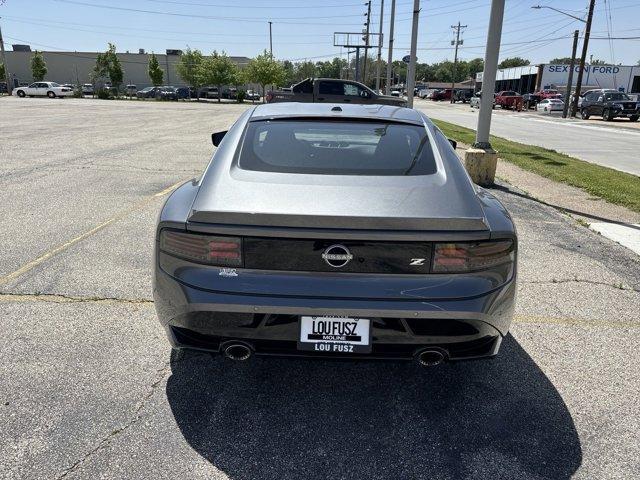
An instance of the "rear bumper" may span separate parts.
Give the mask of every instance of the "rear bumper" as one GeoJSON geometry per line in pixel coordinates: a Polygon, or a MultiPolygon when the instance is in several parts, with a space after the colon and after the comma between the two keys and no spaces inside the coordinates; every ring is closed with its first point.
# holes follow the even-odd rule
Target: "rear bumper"
{"type": "Polygon", "coordinates": [[[158,316],[174,348],[189,348],[217,352],[225,341],[241,340],[251,345],[257,355],[279,355],[345,358],[412,359],[416,352],[426,347],[436,347],[444,351],[450,360],[459,360],[491,357],[497,353],[503,336],[508,332],[515,301],[515,277],[499,288],[480,296],[441,300],[434,299],[406,300],[375,300],[248,295],[207,291],[184,284],[157,267],[154,282],[154,298],[158,316]],[[299,315],[329,315],[368,318],[372,319],[372,352],[362,355],[318,353],[298,350],[299,315]]]}

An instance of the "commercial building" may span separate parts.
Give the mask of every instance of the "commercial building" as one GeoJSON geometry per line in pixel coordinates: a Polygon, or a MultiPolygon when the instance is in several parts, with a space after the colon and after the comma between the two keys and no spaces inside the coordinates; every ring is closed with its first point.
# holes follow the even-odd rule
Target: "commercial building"
{"type": "MultiPolygon", "coordinates": [[[[46,80],[61,83],[91,83],[90,75],[95,65],[97,52],[77,52],[43,51],[42,53],[48,70],[46,80]]],[[[151,82],[147,72],[150,55],[142,50],[138,53],[116,53],[124,71],[124,84],[135,84],[139,88],[150,86],[151,82]]],[[[24,46],[17,46],[18,50],[6,51],[7,69],[15,83],[29,83],[33,81],[30,64],[33,53],[24,46]]],[[[181,50],[167,50],[165,54],[156,54],[160,66],[165,71],[163,83],[167,85],[182,86],[186,85],[177,73],[176,66],[180,60],[181,50]]],[[[240,67],[246,66],[250,59],[246,57],[232,57],[230,59],[240,67]]]]}
{"type": "MultiPolygon", "coordinates": [[[[507,90],[514,90],[522,94],[529,93],[545,88],[553,88],[562,91],[566,91],[570,65],[560,64],[539,64],[498,70],[496,78],[496,91],[507,90]]],[[[601,88],[614,89],[630,93],[640,93],[640,66],[604,65],[585,65],[582,84],[584,90],[590,88],[601,88]]],[[[479,91],[482,87],[482,71],[476,75],[476,87],[479,91]]],[[[573,85],[574,89],[579,69],[578,64],[574,68],[573,85]]]]}

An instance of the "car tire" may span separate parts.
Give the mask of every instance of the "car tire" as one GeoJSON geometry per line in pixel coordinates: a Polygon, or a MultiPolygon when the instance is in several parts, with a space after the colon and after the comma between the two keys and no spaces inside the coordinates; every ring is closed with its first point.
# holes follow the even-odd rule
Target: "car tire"
{"type": "Polygon", "coordinates": [[[544,111],[547,112],[548,111],[547,107],[544,107],[544,111]]]}
{"type": "Polygon", "coordinates": [[[48,91],[47,93],[47,97],[51,98],[55,98],[56,96],[55,92],[51,91],[48,91]]]}
{"type": "Polygon", "coordinates": [[[611,121],[613,120],[613,116],[611,110],[609,109],[605,109],[603,112],[603,120],[607,121],[611,121]]]}
{"type": "Polygon", "coordinates": [[[26,95],[24,91],[20,90],[17,91],[17,96],[21,98],[25,98],[26,95]]]}
{"type": "Polygon", "coordinates": [[[581,109],[581,117],[583,120],[587,120],[591,117],[590,116],[587,110],[587,109],[582,108],[584,109],[581,109]]]}
{"type": "Polygon", "coordinates": [[[632,122],[637,122],[640,117],[640,116],[636,115],[633,115],[629,117],[629,120],[632,122]]]}

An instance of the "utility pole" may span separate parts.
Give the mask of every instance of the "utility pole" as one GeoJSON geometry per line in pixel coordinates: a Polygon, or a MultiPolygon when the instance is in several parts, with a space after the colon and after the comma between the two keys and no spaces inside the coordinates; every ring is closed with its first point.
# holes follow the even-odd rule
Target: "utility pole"
{"type": "Polygon", "coordinates": [[[360,48],[362,47],[356,47],[355,71],[355,81],[358,82],[360,81],[360,68],[359,70],[360,62],[360,48]]]}
{"type": "Polygon", "coordinates": [[[366,17],[367,17],[365,39],[365,57],[363,63],[363,73],[362,77],[363,79],[363,83],[366,84],[367,78],[367,61],[369,46],[370,21],[371,17],[371,0],[369,0],[366,5],[368,6],[366,17]]]}
{"type": "Polygon", "coordinates": [[[3,39],[2,35],[1,26],[0,27],[0,51],[2,58],[2,62],[4,66],[5,72],[5,78],[7,86],[7,92],[10,96],[12,92],[12,86],[10,80],[10,76],[6,58],[3,39]]]}
{"type": "Polygon", "coordinates": [[[413,108],[415,82],[416,66],[417,60],[416,55],[417,47],[418,25],[420,6],[420,0],[414,0],[413,15],[413,20],[411,38],[410,60],[407,73],[407,105],[409,108],[413,108]]]}
{"type": "Polygon", "coordinates": [[[272,61],[273,59],[273,54],[272,35],[272,21],[269,21],[269,33],[270,51],[270,55],[272,61]]]}
{"type": "Polygon", "coordinates": [[[455,100],[454,97],[455,82],[457,74],[458,47],[461,43],[460,36],[461,30],[467,27],[467,25],[462,26],[459,21],[457,25],[458,26],[454,25],[450,27],[456,32],[456,39],[451,43],[455,43],[455,49],[453,70],[453,74],[451,90],[451,98],[450,103],[454,103],[455,100]]]}
{"type": "Polygon", "coordinates": [[[572,50],[572,54],[570,63],[570,67],[565,97],[565,101],[562,118],[567,118],[569,110],[569,105],[571,101],[571,92],[576,55],[578,41],[579,35],[579,30],[574,30],[574,36],[572,50]]]}
{"type": "Polygon", "coordinates": [[[595,4],[595,0],[590,0],[588,15],[585,30],[585,35],[583,43],[583,47],[576,86],[576,92],[572,107],[571,116],[575,118],[578,107],[578,103],[581,91],[584,70],[587,53],[590,34],[595,4]]]}
{"type": "Polygon", "coordinates": [[[464,165],[473,182],[479,185],[488,186],[494,183],[497,160],[497,152],[493,150],[489,141],[489,137],[494,97],[496,76],[498,63],[504,13],[505,0],[492,0],[485,53],[482,83],[482,91],[478,116],[476,140],[473,146],[464,153],[464,165]]]}
{"type": "Polygon", "coordinates": [[[376,93],[379,93],[380,89],[381,71],[381,56],[383,40],[383,26],[384,4],[384,0],[381,0],[380,15],[379,31],[378,46],[377,63],[376,74],[376,93]]]}
{"type": "Polygon", "coordinates": [[[386,84],[386,94],[390,95],[392,79],[392,70],[393,54],[394,32],[395,14],[395,10],[396,0],[392,0],[391,6],[390,29],[389,37],[388,54],[387,68],[386,75],[387,79],[386,84]]]}

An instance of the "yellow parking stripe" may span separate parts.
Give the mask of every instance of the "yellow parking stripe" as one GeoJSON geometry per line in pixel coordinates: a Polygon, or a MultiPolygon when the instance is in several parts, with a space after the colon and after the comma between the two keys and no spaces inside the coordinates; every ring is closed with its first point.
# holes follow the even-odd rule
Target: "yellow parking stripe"
{"type": "Polygon", "coordinates": [[[40,256],[30,261],[16,270],[4,276],[0,277],[0,285],[4,284],[20,276],[36,267],[52,257],[64,251],[79,242],[87,238],[111,224],[142,208],[161,196],[166,195],[186,181],[182,180],[157,193],[145,198],[141,201],[94,227],[88,231],[62,244],[47,251],[40,256]]]}

